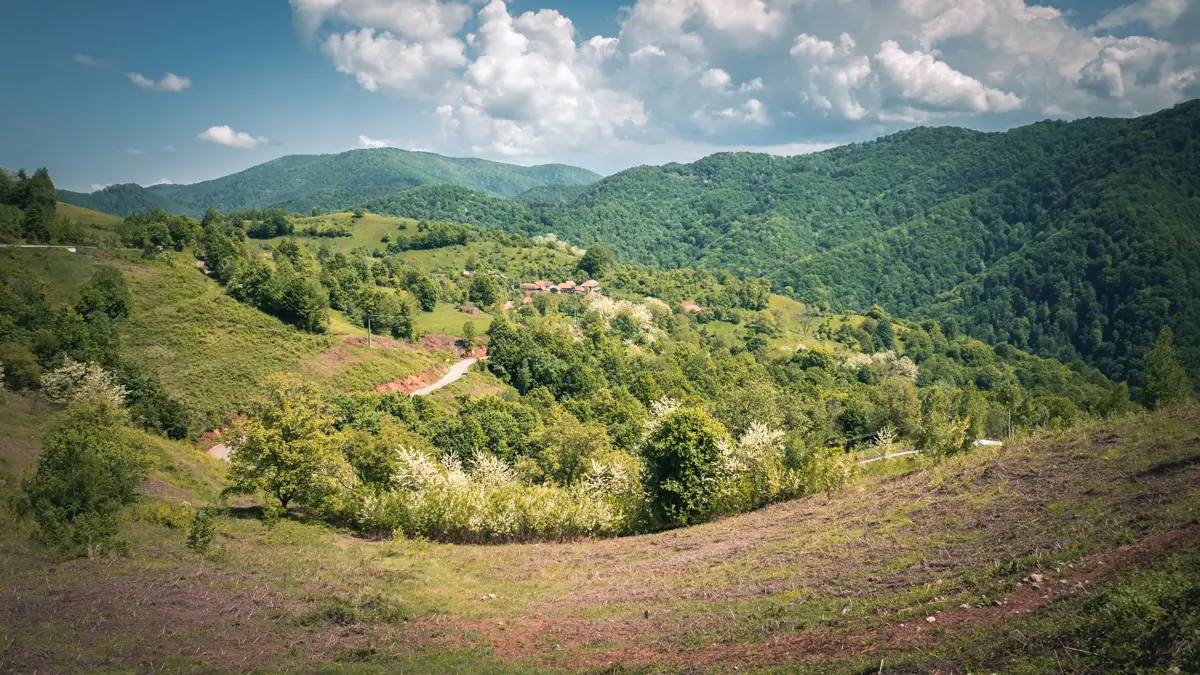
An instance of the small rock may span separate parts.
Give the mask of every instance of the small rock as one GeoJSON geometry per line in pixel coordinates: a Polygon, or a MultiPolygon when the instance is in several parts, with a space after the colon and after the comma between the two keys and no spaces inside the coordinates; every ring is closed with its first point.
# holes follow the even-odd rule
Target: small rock
{"type": "Polygon", "coordinates": [[[963,604],[959,606],[961,607],[959,608],[966,609],[971,609],[971,605],[967,604],[963,604]]]}
{"type": "Polygon", "coordinates": [[[1030,575],[1030,579],[1033,583],[1038,584],[1042,583],[1044,579],[1044,575],[1034,573],[1030,575]]]}
{"type": "Polygon", "coordinates": [[[489,593],[488,596],[489,599],[494,599],[497,597],[496,594],[492,593],[489,593]]]}
{"type": "Polygon", "coordinates": [[[940,579],[940,578],[936,580],[936,584],[940,584],[939,585],[943,583],[943,579],[940,579]]]}
{"type": "Polygon", "coordinates": [[[927,616],[925,620],[929,623],[935,623],[936,621],[936,617],[934,616],[927,616]]]}

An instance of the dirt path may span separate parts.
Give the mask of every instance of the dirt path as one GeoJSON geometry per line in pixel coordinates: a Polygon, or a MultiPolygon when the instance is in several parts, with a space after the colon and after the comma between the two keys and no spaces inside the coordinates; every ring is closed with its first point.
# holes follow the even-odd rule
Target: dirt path
{"type": "Polygon", "coordinates": [[[456,363],[450,368],[449,372],[436,382],[411,393],[415,396],[424,396],[432,393],[451,384],[466,375],[473,364],[477,362],[478,358],[472,357],[463,360],[456,363]]]}

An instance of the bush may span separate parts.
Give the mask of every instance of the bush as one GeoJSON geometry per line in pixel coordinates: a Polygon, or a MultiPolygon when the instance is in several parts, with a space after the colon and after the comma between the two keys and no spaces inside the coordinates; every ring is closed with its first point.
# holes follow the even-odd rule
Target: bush
{"type": "Polygon", "coordinates": [[[665,415],[658,421],[646,442],[643,452],[647,465],[647,490],[650,494],[655,512],[660,521],[669,526],[683,526],[705,521],[712,515],[715,504],[714,499],[718,481],[722,451],[721,446],[729,440],[724,427],[702,410],[695,408],[680,408],[665,415]]]}
{"type": "Polygon", "coordinates": [[[90,399],[74,401],[56,420],[43,442],[43,450],[33,472],[22,481],[28,508],[36,521],[39,539],[69,556],[92,555],[119,548],[120,544],[115,541],[119,510],[136,500],[136,487],[145,479],[148,469],[147,460],[123,425],[124,415],[101,396],[90,399]]]}
{"type": "Polygon", "coordinates": [[[202,508],[196,512],[188,531],[188,539],[187,544],[190,549],[199,554],[204,554],[210,548],[215,532],[215,512],[210,508],[202,508]]]}
{"type": "Polygon", "coordinates": [[[636,474],[618,466],[593,463],[593,475],[571,488],[525,484],[506,463],[487,454],[478,454],[472,458],[473,470],[468,474],[456,459],[448,458],[439,463],[418,452],[401,449],[392,490],[379,490],[365,497],[357,519],[362,530],[377,535],[403,534],[459,543],[496,543],[541,540],[560,540],[588,536],[611,536],[631,531],[635,521],[640,517],[636,474]]]}

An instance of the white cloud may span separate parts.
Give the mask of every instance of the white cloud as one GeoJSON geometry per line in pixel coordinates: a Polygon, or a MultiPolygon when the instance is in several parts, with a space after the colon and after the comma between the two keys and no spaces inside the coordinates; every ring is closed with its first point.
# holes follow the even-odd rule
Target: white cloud
{"type": "Polygon", "coordinates": [[[91,191],[94,192],[100,191],[108,187],[111,184],[102,184],[96,183],[91,185],[91,191]]]}
{"type": "Polygon", "coordinates": [[[762,77],[756,77],[744,83],[739,87],[739,92],[744,93],[760,91],[766,88],[762,77]]]}
{"type": "Polygon", "coordinates": [[[112,66],[111,62],[102,59],[98,59],[88,55],[80,53],[74,53],[72,59],[75,63],[89,67],[96,68],[107,68],[112,66]]]}
{"type": "Polygon", "coordinates": [[[732,80],[731,76],[725,71],[719,68],[712,68],[705,71],[699,80],[701,86],[709,89],[720,90],[725,90],[730,87],[732,80]]]}
{"type": "Polygon", "coordinates": [[[896,41],[886,41],[874,59],[881,67],[885,81],[892,87],[893,94],[909,103],[928,106],[936,110],[955,110],[974,113],[983,113],[992,111],[1007,112],[1021,107],[1024,101],[1016,95],[985,86],[979,81],[952,68],[946,63],[938,60],[931,54],[918,51],[905,53],[896,41]]]}
{"type": "Polygon", "coordinates": [[[1108,30],[1142,22],[1156,31],[1173,25],[1188,9],[1188,0],[1142,0],[1142,1],[1120,7],[1102,17],[1092,29],[1097,30],[1108,30]]]}
{"type": "Polygon", "coordinates": [[[442,91],[439,114],[445,122],[465,133],[474,149],[509,157],[542,153],[553,143],[565,147],[582,147],[616,137],[624,126],[643,126],[647,119],[640,100],[630,94],[607,86],[603,69],[606,51],[596,49],[595,40],[577,46],[571,21],[557,12],[545,9],[512,17],[503,2],[495,0],[480,10],[478,30],[473,46],[478,54],[459,79],[442,91]]]}
{"type": "Polygon", "coordinates": [[[143,150],[135,148],[125,148],[122,152],[129,155],[140,156],[145,154],[143,150]]]}
{"type": "Polygon", "coordinates": [[[463,53],[464,45],[461,41],[450,38],[438,38],[424,43],[398,38],[386,31],[379,33],[369,27],[360,30],[329,36],[321,47],[340,72],[354,75],[361,86],[372,92],[387,88],[419,94],[429,89],[449,71],[467,64],[463,53]]]}
{"type": "Polygon", "coordinates": [[[372,149],[392,147],[394,145],[392,141],[384,139],[374,139],[364,135],[358,135],[358,147],[365,149],[372,149]]]}
{"type": "Polygon", "coordinates": [[[176,149],[175,146],[171,145],[167,145],[162,148],[166,151],[173,151],[176,149]]]}
{"type": "Polygon", "coordinates": [[[165,92],[180,92],[190,87],[192,83],[188,77],[176,75],[168,72],[159,80],[155,81],[135,72],[131,72],[126,75],[133,83],[140,87],[165,92]]]}
{"type": "Polygon", "coordinates": [[[253,136],[244,132],[236,132],[228,125],[212,126],[197,136],[199,140],[236,148],[253,148],[267,142],[266,138],[253,136]]]}
{"type": "Polygon", "coordinates": [[[794,57],[808,58],[817,62],[827,62],[833,59],[835,54],[835,46],[832,42],[819,39],[802,32],[795,40],[794,46],[790,49],[790,54],[794,57]]]}
{"type": "Polygon", "coordinates": [[[165,178],[160,178],[144,186],[145,187],[155,186],[160,185],[170,185],[175,184],[170,179],[163,177],[165,178]]]}
{"type": "Polygon", "coordinates": [[[1122,115],[1157,110],[1195,95],[1200,64],[1200,37],[1183,29],[1197,16],[1186,0],[1143,0],[1110,12],[1096,26],[1123,27],[1122,34],[1169,27],[1162,35],[1098,36],[1097,27],[1072,24],[1075,16],[1034,0],[632,0],[616,36],[579,36],[569,18],[552,9],[517,14],[501,1],[471,0],[291,0],[297,25],[316,40],[335,66],[370,91],[390,91],[424,106],[443,132],[436,142],[442,151],[467,152],[533,161],[537,158],[584,163],[587,156],[642,156],[629,148],[755,146],[768,147],[799,140],[862,139],[933,119],[953,124],[996,126],[990,119],[1002,115],[1004,124],[1051,116],[1122,115]]]}
{"type": "Polygon", "coordinates": [[[471,16],[472,10],[467,2],[441,2],[437,0],[290,0],[298,29],[305,33],[313,33],[327,18],[334,17],[346,23],[383,29],[409,40],[424,41],[449,37],[457,34],[471,16]]]}

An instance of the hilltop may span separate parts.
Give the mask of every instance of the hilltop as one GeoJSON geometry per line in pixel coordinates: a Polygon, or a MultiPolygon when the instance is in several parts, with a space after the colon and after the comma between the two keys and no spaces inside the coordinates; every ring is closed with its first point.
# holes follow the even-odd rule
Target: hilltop
{"type": "Polygon", "coordinates": [[[344,210],[396,190],[423,185],[456,185],[502,197],[513,196],[541,186],[582,186],[598,180],[600,176],[584,169],[564,165],[518,166],[472,158],[450,158],[432,153],[385,148],[356,150],[330,155],[289,155],[225,177],[188,185],[157,185],[144,188],[133,184],[116,185],[88,194],[59,190],[60,201],[121,216],[155,207],[171,212],[201,216],[207,208],[230,211],[277,206],[284,206],[295,212],[309,212],[314,205],[326,210],[344,210]]]}

